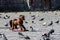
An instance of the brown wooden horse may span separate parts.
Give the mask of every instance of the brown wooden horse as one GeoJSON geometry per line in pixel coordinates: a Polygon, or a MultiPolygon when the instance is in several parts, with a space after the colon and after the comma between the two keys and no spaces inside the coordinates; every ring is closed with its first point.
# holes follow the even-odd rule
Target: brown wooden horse
{"type": "Polygon", "coordinates": [[[23,20],[25,20],[25,16],[24,15],[20,15],[18,19],[16,19],[10,20],[10,25],[12,29],[12,30],[16,28],[17,28],[18,25],[21,29],[21,30],[25,29],[23,30],[26,31],[26,29],[23,24],[23,20]]]}

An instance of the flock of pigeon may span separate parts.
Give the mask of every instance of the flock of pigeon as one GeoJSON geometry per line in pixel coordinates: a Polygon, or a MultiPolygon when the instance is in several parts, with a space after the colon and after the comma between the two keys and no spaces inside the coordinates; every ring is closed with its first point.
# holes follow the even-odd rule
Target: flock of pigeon
{"type": "Polygon", "coordinates": [[[0,34],[0,38],[2,40],[1,38],[3,37],[4,39],[3,40],[59,40],[60,39],[60,12],[18,12],[18,13],[0,13],[0,32],[1,34],[0,34]],[[18,19],[19,15],[24,15],[25,17],[24,23],[23,23],[24,25],[29,31],[28,32],[16,32],[17,34],[14,34],[14,32],[12,32],[9,28],[10,28],[9,21],[13,19],[18,19]],[[18,38],[17,39],[13,37],[13,35],[12,34],[17,35],[18,34],[21,39],[18,38]],[[8,36],[11,36],[12,39],[9,39],[10,37],[8,37],[8,36]],[[30,37],[33,36],[33,35],[36,36],[36,37],[30,37]],[[53,37],[51,38],[51,36],[53,37]],[[12,34],[9,33],[12,33],[12,34]],[[24,35],[24,34],[26,34],[24,35]],[[9,35],[7,36],[7,35],[9,35]],[[39,37],[37,38],[37,37],[39,37]],[[22,38],[24,38],[22,39],[22,38]],[[52,38],[54,38],[52,39],[52,38]],[[37,35],[36,35],[37,34],[37,35]],[[14,39],[13,38],[14,38],[14,39]],[[55,38],[55,39],[54,39],[55,38]]]}

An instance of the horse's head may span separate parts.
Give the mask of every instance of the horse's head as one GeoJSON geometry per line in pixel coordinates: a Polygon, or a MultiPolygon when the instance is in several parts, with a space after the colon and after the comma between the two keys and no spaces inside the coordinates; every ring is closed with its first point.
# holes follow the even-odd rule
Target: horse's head
{"type": "Polygon", "coordinates": [[[20,15],[19,18],[20,19],[25,20],[25,16],[24,15],[20,15]]]}

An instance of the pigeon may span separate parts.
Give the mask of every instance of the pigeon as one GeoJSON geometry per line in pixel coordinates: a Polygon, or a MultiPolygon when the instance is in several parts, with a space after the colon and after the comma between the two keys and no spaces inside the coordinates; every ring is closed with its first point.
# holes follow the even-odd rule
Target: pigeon
{"type": "Polygon", "coordinates": [[[22,33],[18,32],[19,35],[24,36],[22,33]]]}
{"type": "Polygon", "coordinates": [[[34,21],[31,22],[34,23],[34,21]]]}
{"type": "Polygon", "coordinates": [[[2,34],[0,34],[0,38],[2,38],[2,34]]]}
{"type": "Polygon", "coordinates": [[[28,36],[26,36],[25,39],[30,39],[30,37],[28,36]]]}
{"type": "Polygon", "coordinates": [[[35,17],[35,15],[30,16],[33,17],[35,17]]]}
{"type": "Polygon", "coordinates": [[[11,17],[7,15],[4,17],[2,18],[7,19],[11,17]]]}
{"type": "Polygon", "coordinates": [[[19,36],[20,35],[24,37],[22,38],[29,39],[31,38],[27,36],[24,36],[22,33],[18,32],[19,36]]]}
{"type": "Polygon", "coordinates": [[[47,38],[47,33],[46,33],[41,36],[46,36],[47,38]]]}
{"type": "Polygon", "coordinates": [[[6,17],[2,17],[5,19],[6,19],[6,17]]]}
{"type": "Polygon", "coordinates": [[[45,22],[44,21],[43,26],[46,26],[47,24],[47,22],[45,22]]]}
{"type": "Polygon", "coordinates": [[[25,23],[28,23],[26,20],[25,23]]]}
{"type": "Polygon", "coordinates": [[[48,32],[47,36],[50,37],[50,35],[54,33],[54,29],[52,29],[48,32]]]}
{"type": "Polygon", "coordinates": [[[50,40],[50,34],[54,33],[54,29],[51,29],[49,32],[42,35],[43,39],[44,40],[50,40]]]}
{"type": "Polygon", "coordinates": [[[10,18],[10,16],[6,15],[7,18],[10,18]]]}
{"type": "Polygon", "coordinates": [[[0,35],[2,35],[1,33],[0,35]]]}
{"type": "Polygon", "coordinates": [[[33,32],[33,27],[31,25],[30,27],[33,32]]]}
{"type": "Polygon", "coordinates": [[[3,35],[4,39],[7,40],[8,40],[6,36],[5,35],[4,33],[3,35]]]}
{"type": "Polygon", "coordinates": [[[54,29],[51,29],[48,34],[49,35],[53,33],[54,33],[54,29]]]}
{"type": "Polygon", "coordinates": [[[32,20],[36,19],[35,18],[34,16],[32,20]]]}
{"type": "Polygon", "coordinates": [[[59,23],[59,20],[55,22],[55,23],[59,23]]]}
{"type": "Polygon", "coordinates": [[[43,36],[42,34],[43,40],[50,40],[50,36],[49,38],[46,32],[43,36]]]}
{"type": "Polygon", "coordinates": [[[8,26],[8,22],[7,24],[4,25],[7,26],[8,26]]]}
{"type": "Polygon", "coordinates": [[[36,29],[35,31],[31,25],[30,27],[32,32],[37,32],[36,29]]]}
{"type": "Polygon", "coordinates": [[[43,18],[42,18],[38,21],[43,21],[45,19],[43,18]]]}
{"type": "Polygon", "coordinates": [[[51,21],[51,23],[47,26],[49,26],[53,25],[53,21],[51,21]]]}
{"type": "Polygon", "coordinates": [[[32,17],[32,21],[33,20],[35,19],[35,15],[30,16],[32,17]]]}

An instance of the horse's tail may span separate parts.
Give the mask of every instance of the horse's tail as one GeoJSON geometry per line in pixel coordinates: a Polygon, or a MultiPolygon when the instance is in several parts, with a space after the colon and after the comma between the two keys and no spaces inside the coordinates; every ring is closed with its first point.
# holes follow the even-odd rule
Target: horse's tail
{"type": "Polygon", "coordinates": [[[10,22],[10,27],[12,27],[12,20],[10,20],[10,21],[9,24],[10,22]]]}

